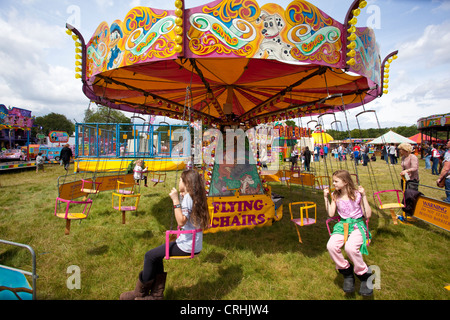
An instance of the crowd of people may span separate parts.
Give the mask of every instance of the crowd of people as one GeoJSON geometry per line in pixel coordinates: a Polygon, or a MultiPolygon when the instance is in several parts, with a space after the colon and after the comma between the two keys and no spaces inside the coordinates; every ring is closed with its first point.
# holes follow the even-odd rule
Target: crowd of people
{"type": "Polygon", "coordinates": [[[339,144],[338,146],[331,148],[326,145],[315,145],[312,151],[308,146],[302,148],[300,154],[297,150],[297,148],[293,148],[290,159],[291,163],[291,170],[296,166],[299,159],[301,159],[305,171],[310,171],[310,162],[318,162],[328,158],[329,154],[337,161],[344,161],[349,159],[353,161],[358,165],[360,163],[365,166],[366,166],[369,161],[374,161],[377,159],[372,155],[370,157],[370,150],[368,146],[363,144],[357,144],[352,147],[339,144]]]}
{"type": "MultiPolygon", "coordinates": [[[[381,160],[385,160],[388,165],[396,165],[400,164],[402,168],[400,175],[405,178],[402,182],[406,181],[406,188],[418,189],[419,181],[419,161],[417,155],[417,151],[423,151],[423,156],[425,160],[425,170],[431,170],[431,174],[439,176],[436,182],[440,187],[445,188],[447,198],[443,201],[450,202],[450,139],[446,145],[442,145],[425,143],[415,150],[415,146],[408,143],[395,144],[393,143],[384,145],[380,148],[381,154],[381,160]]],[[[326,160],[329,155],[337,161],[345,161],[349,159],[355,162],[355,166],[361,164],[366,167],[369,161],[377,161],[374,153],[375,149],[370,150],[367,144],[356,144],[352,147],[340,144],[330,149],[327,145],[315,145],[311,152],[308,147],[302,147],[300,154],[295,147],[291,154],[291,170],[295,169],[299,158],[305,171],[310,171],[310,165],[311,161],[316,162],[326,160]]]]}

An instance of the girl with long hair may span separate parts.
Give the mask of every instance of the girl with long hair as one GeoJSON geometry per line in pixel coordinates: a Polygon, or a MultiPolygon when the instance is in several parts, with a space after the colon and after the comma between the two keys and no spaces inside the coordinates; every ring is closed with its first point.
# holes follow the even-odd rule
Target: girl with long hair
{"type": "MultiPolygon", "coordinates": [[[[179,227],[185,230],[205,229],[209,227],[210,221],[205,186],[202,176],[196,170],[186,170],[181,175],[179,183],[179,192],[182,198],[181,203],[178,192],[174,187],[169,194],[173,203],[175,218],[179,227]]],[[[165,284],[167,274],[164,270],[163,259],[165,256],[165,244],[148,251],[145,255],[143,269],[139,274],[135,289],[136,290],[122,293],[120,297],[121,300],[162,300],[165,284]]],[[[193,236],[192,232],[187,234],[181,234],[176,240],[169,243],[169,256],[187,256],[191,255],[193,236]]],[[[195,253],[199,253],[202,249],[203,237],[203,231],[196,232],[195,245],[195,253]]]]}
{"type": "Polygon", "coordinates": [[[324,190],[325,204],[329,217],[333,217],[337,211],[340,217],[340,221],[334,226],[333,232],[327,244],[327,248],[331,257],[335,264],[337,269],[344,277],[344,281],[343,288],[344,292],[350,293],[354,291],[355,275],[361,280],[359,293],[365,296],[372,295],[373,291],[367,285],[367,280],[371,274],[363,258],[362,254],[368,254],[367,245],[370,240],[371,236],[366,226],[364,219],[369,219],[371,215],[371,209],[366,196],[364,188],[361,186],[356,187],[349,172],[345,170],[339,170],[333,173],[333,185],[335,190],[331,195],[331,204],[328,199],[330,192],[328,188],[324,190]],[[341,249],[344,245],[347,256],[353,263],[353,265],[346,260],[342,254],[341,249]]]}

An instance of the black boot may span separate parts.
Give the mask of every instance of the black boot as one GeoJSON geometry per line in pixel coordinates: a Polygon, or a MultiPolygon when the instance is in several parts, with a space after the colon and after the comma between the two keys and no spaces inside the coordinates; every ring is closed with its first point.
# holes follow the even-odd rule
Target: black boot
{"type": "Polygon", "coordinates": [[[353,270],[353,265],[350,264],[350,265],[351,266],[346,269],[338,269],[339,272],[344,275],[343,291],[347,293],[351,293],[354,292],[355,288],[354,289],[355,280],[353,270]]]}
{"type": "Polygon", "coordinates": [[[373,290],[368,287],[367,285],[367,281],[368,279],[372,274],[368,272],[364,273],[366,274],[361,275],[357,275],[358,279],[361,281],[360,286],[359,294],[363,296],[370,296],[373,294],[373,290]]]}

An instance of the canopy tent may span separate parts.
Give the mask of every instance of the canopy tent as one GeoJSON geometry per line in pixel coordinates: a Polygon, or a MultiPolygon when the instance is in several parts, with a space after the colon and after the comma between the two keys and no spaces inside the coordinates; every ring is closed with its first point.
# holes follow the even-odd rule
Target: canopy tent
{"type": "Polygon", "coordinates": [[[417,134],[410,137],[408,138],[413,141],[414,141],[418,144],[422,143],[423,142],[444,142],[440,139],[437,139],[424,134],[418,133],[417,134]]]}
{"type": "Polygon", "coordinates": [[[311,134],[314,141],[314,144],[327,144],[335,139],[329,134],[325,132],[315,132],[311,134]]]}
{"type": "Polygon", "coordinates": [[[381,136],[367,143],[368,144],[379,144],[392,143],[397,144],[404,143],[417,144],[416,142],[392,131],[389,131],[381,136]]]}

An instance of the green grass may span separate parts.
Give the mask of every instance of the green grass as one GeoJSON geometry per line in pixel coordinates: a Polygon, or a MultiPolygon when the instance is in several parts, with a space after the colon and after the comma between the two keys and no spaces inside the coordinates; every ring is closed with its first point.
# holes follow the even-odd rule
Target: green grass
{"type": "MultiPolygon", "coordinates": [[[[176,225],[168,194],[179,172],[170,172],[166,184],[143,188],[138,212],[127,215],[126,225],[122,225],[120,214],[111,208],[111,192],[105,192],[93,197],[94,202],[89,217],[81,222],[73,222],[70,235],[64,235],[65,221],[53,216],[57,189],[57,177],[65,174],[62,166],[46,166],[46,172],[37,174],[32,170],[0,174],[0,239],[31,245],[37,254],[37,298],[43,300],[117,300],[121,292],[133,289],[146,251],[164,242],[165,230],[176,225]],[[68,290],[66,283],[68,277],[67,268],[72,265],[80,266],[81,273],[81,289],[68,290]]],[[[299,299],[326,300],[363,300],[358,294],[345,295],[341,289],[342,279],[336,271],[326,249],[328,234],[325,223],[326,218],[322,193],[300,186],[289,187],[279,183],[270,183],[273,192],[285,196],[283,218],[272,226],[247,230],[215,233],[204,235],[204,248],[198,259],[164,262],[168,275],[164,299],[243,300],[295,300],[299,299]],[[318,223],[301,228],[303,244],[299,243],[294,225],[290,222],[288,203],[295,201],[315,201],[318,206],[318,223]]],[[[449,233],[419,220],[410,225],[393,225],[389,214],[373,207],[373,215],[369,225],[374,238],[365,260],[368,265],[377,265],[381,271],[381,290],[375,290],[373,300],[449,300],[450,294],[444,287],[450,284],[449,257],[449,233]]],[[[0,263],[30,270],[30,254],[25,250],[0,244],[0,263]]],[[[379,190],[394,189],[385,163],[379,160],[371,165],[379,190]]],[[[358,166],[358,174],[369,195],[374,191],[366,167],[358,166]]],[[[434,185],[435,176],[424,170],[424,163],[421,159],[420,179],[423,184],[434,185]]],[[[316,171],[338,169],[339,164],[333,161],[326,166],[315,164],[316,171]]],[[[430,189],[423,192],[439,199],[444,197],[444,192],[430,189]]],[[[401,172],[398,165],[395,173],[401,172]]]]}

